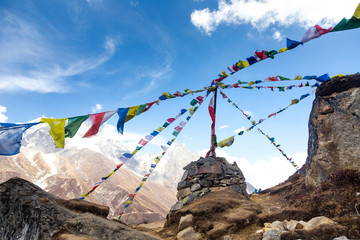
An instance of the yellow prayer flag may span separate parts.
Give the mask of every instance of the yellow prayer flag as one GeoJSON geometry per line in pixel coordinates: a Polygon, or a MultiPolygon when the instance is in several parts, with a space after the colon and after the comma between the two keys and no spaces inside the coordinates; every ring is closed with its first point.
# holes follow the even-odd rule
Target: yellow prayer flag
{"type": "Polygon", "coordinates": [[[226,146],[231,146],[233,144],[234,140],[234,136],[232,136],[228,138],[219,142],[217,145],[218,145],[218,147],[222,148],[226,146]]]}
{"type": "Polygon", "coordinates": [[[240,67],[244,68],[250,66],[250,64],[246,61],[243,60],[239,62],[238,61],[237,66],[240,67]]]}
{"type": "Polygon", "coordinates": [[[225,73],[227,72],[223,71],[220,73],[225,77],[231,76],[229,75],[225,73]]]}
{"type": "Polygon", "coordinates": [[[65,142],[65,120],[66,122],[67,118],[60,119],[56,119],[42,118],[41,121],[41,123],[48,123],[49,127],[50,127],[50,131],[49,131],[54,140],[54,142],[56,146],[56,148],[64,148],[65,142]]]}
{"type": "Polygon", "coordinates": [[[358,19],[360,19],[360,3],[359,3],[355,11],[353,16],[358,19]]]}
{"type": "Polygon", "coordinates": [[[140,185],[141,188],[144,184],[144,183],[143,181],[140,185]]]}
{"type": "Polygon", "coordinates": [[[160,127],[156,129],[159,133],[160,132],[164,130],[166,128],[162,127],[160,127]]]}
{"type": "Polygon", "coordinates": [[[140,106],[139,105],[137,106],[133,106],[129,108],[126,118],[125,117],[125,122],[126,122],[132,119],[137,113],[140,106]]]}
{"type": "Polygon", "coordinates": [[[161,96],[165,96],[167,99],[171,98],[171,97],[170,93],[166,92],[165,92],[161,94],[161,96]]]}
{"type": "Polygon", "coordinates": [[[300,75],[296,75],[294,79],[295,80],[300,80],[304,78],[300,75]]]}
{"type": "Polygon", "coordinates": [[[291,105],[299,103],[299,99],[293,99],[292,101],[291,99],[291,104],[288,106],[292,106],[291,105]]]}
{"type": "Polygon", "coordinates": [[[279,53],[281,53],[287,51],[288,49],[286,46],[285,48],[281,48],[279,51],[279,53]]]}
{"type": "Polygon", "coordinates": [[[339,74],[339,75],[332,76],[331,78],[341,77],[345,76],[343,74],[339,74]]]}
{"type": "Polygon", "coordinates": [[[130,154],[134,155],[139,151],[137,150],[135,150],[130,154]]]}

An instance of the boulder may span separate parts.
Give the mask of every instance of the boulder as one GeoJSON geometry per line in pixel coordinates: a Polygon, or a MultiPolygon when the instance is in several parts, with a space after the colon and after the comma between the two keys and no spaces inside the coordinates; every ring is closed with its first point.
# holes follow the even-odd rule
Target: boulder
{"type": "Polygon", "coordinates": [[[191,214],[189,214],[181,217],[179,222],[178,229],[179,232],[188,227],[192,225],[193,219],[193,215],[191,214]]]}
{"type": "Polygon", "coordinates": [[[181,231],[177,234],[177,240],[199,240],[203,239],[201,234],[196,232],[192,227],[189,227],[181,231]]]}
{"type": "Polygon", "coordinates": [[[18,178],[13,178],[0,185],[1,190],[0,195],[0,239],[156,239],[130,228],[116,221],[113,221],[105,218],[108,212],[107,208],[84,201],[68,201],[60,199],[44,191],[37,186],[25,180],[18,178]]]}
{"type": "Polygon", "coordinates": [[[306,161],[306,184],[319,186],[321,182],[325,181],[328,175],[340,169],[360,169],[360,88],[360,75],[356,74],[339,78],[335,78],[330,81],[320,85],[316,92],[316,97],[314,101],[309,120],[309,130],[308,157],[306,161]]]}

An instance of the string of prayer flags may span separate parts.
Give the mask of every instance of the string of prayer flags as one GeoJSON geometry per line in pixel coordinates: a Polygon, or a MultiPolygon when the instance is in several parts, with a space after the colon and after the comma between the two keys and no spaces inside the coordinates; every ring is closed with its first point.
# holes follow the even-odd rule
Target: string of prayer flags
{"type": "Polygon", "coordinates": [[[207,152],[206,157],[212,156],[210,157],[216,157],[215,148],[216,150],[217,144],[217,140],[215,132],[215,128],[216,112],[216,107],[217,91],[217,87],[214,92],[214,94],[210,101],[208,108],[209,114],[211,118],[212,122],[211,127],[211,146],[209,151],[207,152]]]}
{"type": "Polygon", "coordinates": [[[279,149],[280,145],[275,143],[275,138],[273,137],[271,137],[263,132],[261,129],[257,128],[259,132],[267,138],[276,149],[278,149],[278,151],[280,151],[283,156],[291,163],[293,167],[297,170],[298,174],[302,175],[302,171],[301,173],[299,166],[291,159],[293,158],[289,158],[285,152],[281,149],[280,148],[279,149]]]}
{"type": "MultiPolygon", "coordinates": [[[[302,100],[310,95],[309,93],[302,95],[301,95],[300,99],[295,99],[291,100],[291,102],[288,106],[268,115],[267,118],[261,119],[258,122],[251,120],[251,116],[250,116],[243,110],[239,108],[237,104],[232,101],[227,95],[220,90],[221,95],[222,93],[223,99],[228,99],[227,102],[232,104],[235,107],[250,121],[252,125],[244,131],[240,131],[236,134],[239,135],[243,135],[246,131],[250,131],[255,127],[262,123],[266,120],[272,117],[273,117],[289,108],[289,107],[298,103],[302,100]]],[[[231,137],[224,140],[220,141],[221,143],[222,144],[218,143],[218,146],[222,148],[226,146],[228,146],[228,147],[232,145],[234,141],[226,141],[231,138],[231,137]]],[[[231,136],[235,138],[236,135],[231,136]]],[[[310,94],[312,94],[316,91],[314,91],[310,94]]]]}
{"type": "Polygon", "coordinates": [[[73,117],[68,118],[68,121],[66,126],[65,127],[65,137],[70,137],[70,138],[74,137],[80,127],[83,122],[89,118],[89,115],[85,115],[81,116],[73,117]]]}
{"type": "MultiPolygon", "coordinates": [[[[119,213],[118,219],[120,220],[120,219],[126,212],[126,210],[132,202],[135,197],[137,193],[141,188],[149,177],[155,168],[159,163],[159,162],[161,159],[166,153],[169,148],[169,147],[162,145],[161,147],[163,151],[162,154],[154,158],[154,160],[155,164],[151,164],[150,168],[147,174],[145,174],[140,185],[130,194],[125,202],[124,208],[122,212],[119,213]]],[[[174,128],[182,127],[181,128],[180,130],[174,138],[167,142],[167,145],[171,146],[171,145],[176,139],[179,133],[182,129],[189,121],[191,119],[191,115],[189,115],[186,119],[186,123],[185,121],[181,121],[177,127],[174,128]]],[[[207,97],[208,95],[207,93],[206,95],[203,99],[207,97]]],[[[199,104],[200,105],[201,105],[200,101],[199,104]]]]}
{"type": "Polygon", "coordinates": [[[342,31],[351,29],[358,28],[360,27],[360,3],[359,3],[353,15],[350,19],[343,18],[331,31],[331,32],[342,31]]]}
{"type": "Polygon", "coordinates": [[[101,125],[104,123],[118,111],[116,110],[111,110],[113,111],[108,111],[100,113],[90,114],[89,115],[90,123],[91,121],[92,125],[88,131],[87,131],[83,137],[84,138],[93,136],[97,134],[101,125]]]}
{"type": "MultiPolygon", "coordinates": [[[[285,154],[283,150],[279,148],[280,145],[275,144],[275,138],[271,137],[270,137],[264,133],[261,129],[257,127],[257,128],[264,136],[268,138],[271,142],[282,154],[295,168],[298,172],[300,174],[302,174],[298,167],[291,158],[290,158],[285,154]]],[[[252,125],[247,131],[249,131],[257,125],[266,120],[262,118],[260,123],[260,120],[257,124],[256,122],[251,120],[251,116],[248,115],[242,110],[236,105],[238,104],[233,103],[233,107],[234,106],[241,111],[242,114],[250,121],[252,125]]],[[[224,140],[219,143],[220,148],[221,147],[230,146],[233,144],[235,136],[231,136],[231,137],[224,140]]],[[[292,103],[288,106],[290,106],[299,102],[299,100],[295,99],[297,100],[292,100],[292,103]]],[[[243,134],[243,130],[241,134],[239,132],[239,136],[243,134]]],[[[278,111],[280,112],[284,111],[286,108],[285,109],[278,111]]],[[[230,100],[229,98],[229,102],[233,102],[230,100]]],[[[224,97],[224,95],[227,96],[223,93],[222,93],[224,97]]]]}
{"type": "Polygon", "coordinates": [[[41,118],[41,123],[48,123],[50,130],[49,132],[52,137],[53,137],[56,148],[64,148],[65,142],[65,122],[67,119],[68,118],[59,119],[45,118],[41,118]]]}
{"type": "MultiPolygon", "coordinates": [[[[124,162],[122,163],[117,165],[115,169],[109,174],[105,177],[102,178],[100,182],[95,183],[93,187],[86,193],[81,195],[83,196],[78,199],[84,199],[89,195],[101,184],[106,180],[114,173],[125,163],[137,153],[144,146],[161,132],[161,131],[167,127],[178,118],[188,111],[185,109],[181,109],[179,113],[173,118],[168,118],[166,122],[160,127],[156,130],[155,130],[148,135],[145,136],[145,139],[140,139],[139,141],[139,145],[135,147],[137,148],[131,153],[123,153],[121,157],[120,155],[120,160],[124,162]],[[148,141],[144,140],[147,139],[148,141]]],[[[186,123],[182,122],[178,126],[184,127],[186,123]]],[[[187,122],[190,118],[190,116],[187,116],[187,122]]],[[[171,140],[174,142],[175,138],[171,140]]]]}
{"type": "Polygon", "coordinates": [[[0,155],[2,155],[9,156],[18,154],[20,151],[22,137],[24,132],[31,127],[40,123],[41,122],[38,122],[34,123],[19,124],[7,123],[0,123],[0,155]]]}
{"type": "MultiPolygon", "coordinates": [[[[240,60],[234,64],[227,67],[230,73],[230,75],[225,73],[223,70],[219,76],[221,78],[214,79],[211,84],[212,87],[214,84],[222,82],[225,78],[244,68],[248,67],[253,64],[266,59],[266,57],[273,59],[276,54],[283,53],[287,51],[295,48],[298,46],[315,38],[317,38],[329,32],[340,31],[356,28],[360,27],[360,3],[354,13],[351,19],[344,19],[340,22],[332,29],[324,29],[317,25],[307,30],[304,35],[301,41],[297,41],[286,38],[286,43],[287,47],[282,48],[278,51],[275,50],[267,51],[264,50],[260,52],[256,51],[254,55],[245,59],[248,61],[240,60]]],[[[164,96],[165,100],[168,97],[164,96]]]]}
{"type": "MultiPolygon", "coordinates": [[[[145,139],[140,139],[138,145],[132,153],[124,153],[119,157],[122,162],[122,163],[117,165],[116,167],[111,173],[104,177],[102,177],[101,181],[94,184],[94,186],[86,193],[81,195],[83,196],[78,199],[84,200],[82,199],[84,199],[89,195],[100,185],[106,180],[114,173],[125,163],[130,159],[149,142],[156,136],[159,134],[159,131],[154,131],[148,135],[145,136],[145,139]]],[[[166,127],[162,127],[163,129],[170,125],[173,121],[169,122],[167,121],[170,119],[174,119],[174,121],[188,110],[185,109],[181,109],[180,113],[174,118],[167,118],[169,119],[162,125],[166,127]],[[165,123],[167,123],[169,124],[165,124],[165,123]]]]}

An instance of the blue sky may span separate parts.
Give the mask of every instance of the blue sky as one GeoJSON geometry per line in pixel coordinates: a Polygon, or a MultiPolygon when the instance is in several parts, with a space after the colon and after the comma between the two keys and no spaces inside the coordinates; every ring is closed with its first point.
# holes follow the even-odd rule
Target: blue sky
{"type": "MultiPolygon", "coordinates": [[[[3,0],[0,4],[0,120],[8,122],[26,122],[42,116],[62,118],[142,104],[156,100],[164,92],[174,92],[186,89],[200,89],[207,85],[229,66],[254,54],[255,50],[278,50],[286,46],[286,37],[300,41],[307,28],[316,24],[326,27],[334,26],[343,17],[350,18],[359,2],[354,0],[341,1],[309,0],[298,1],[270,0],[266,2],[250,0],[215,1],[211,0],[147,1],[84,0],[64,1],[15,1],[3,0]]],[[[296,75],[351,74],[359,71],[359,29],[330,33],[287,52],[277,55],[274,60],[268,59],[238,72],[225,80],[226,84],[241,81],[262,80],[270,76],[283,75],[291,78],[296,75]]],[[[306,152],[308,135],[307,124],[313,96],[292,107],[275,118],[270,119],[260,126],[263,131],[274,137],[288,155],[306,152]]],[[[311,91],[308,87],[284,92],[262,90],[230,89],[225,93],[243,109],[250,111],[255,119],[259,119],[288,105],[291,100],[311,91]]],[[[188,108],[192,96],[164,101],[125,125],[126,135],[120,137],[127,141],[126,136],[141,136],[147,134],[164,122],[166,118],[176,115],[180,108],[188,108]]],[[[232,148],[223,149],[230,155],[245,158],[252,162],[278,157],[280,153],[259,133],[254,131],[236,139],[232,148]]],[[[210,147],[210,120],[207,110],[208,100],[194,116],[178,138],[178,142],[183,143],[192,150],[199,152],[210,147]]],[[[219,140],[230,137],[235,129],[250,126],[239,112],[219,97],[216,132],[219,140]]],[[[108,123],[114,125],[118,119],[115,115],[108,123]]],[[[164,141],[170,137],[171,129],[163,137],[164,141]]]]}

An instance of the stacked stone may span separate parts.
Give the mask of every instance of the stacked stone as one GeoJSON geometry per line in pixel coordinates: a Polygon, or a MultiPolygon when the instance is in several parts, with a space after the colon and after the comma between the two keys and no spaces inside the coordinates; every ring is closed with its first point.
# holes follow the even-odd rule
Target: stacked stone
{"type": "Polygon", "coordinates": [[[180,182],[178,184],[178,192],[177,196],[178,202],[173,206],[172,210],[180,209],[183,205],[189,203],[209,192],[218,190],[231,189],[242,194],[243,195],[248,198],[249,197],[246,191],[246,186],[245,179],[241,171],[235,162],[232,164],[228,163],[225,158],[216,157],[218,158],[211,157],[203,158],[202,157],[198,160],[192,162],[183,168],[185,171],[180,182]]]}

